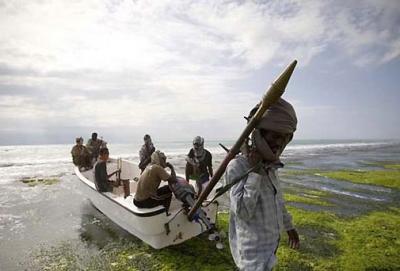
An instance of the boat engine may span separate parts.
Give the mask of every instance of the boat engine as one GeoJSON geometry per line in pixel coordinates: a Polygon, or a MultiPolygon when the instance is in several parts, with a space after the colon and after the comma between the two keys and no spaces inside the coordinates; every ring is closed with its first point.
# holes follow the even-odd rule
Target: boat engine
{"type": "MultiPolygon", "coordinates": [[[[195,191],[192,185],[189,184],[184,178],[180,177],[177,176],[176,181],[175,183],[170,183],[170,187],[176,198],[180,200],[186,205],[191,208],[193,207],[195,202],[194,198],[195,194],[195,191]]],[[[208,230],[213,230],[215,227],[215,225],[211,224],[204,211],[200,208],[197,210],[195,218],[196,217],[199,219],[206,225],[208,230]]]]}
{"type": "MultiPolygon", "coordinates": [[[[195,191],[192,185],[189,184],[185,179],[181,177],[177,177],[175,183],[170,183],[169,185],[176,198],[183,202],[186,206],[186,210],[193,207],[195,202],[194,198],[195,194],[195,191]]],[[[216,241],[216,247],[221,250],[224,246],[221,240],[224,234],[223,232],[219,233],[216,228],[215,224],[210,223],[210,221],[205,212],[200,208],[198,208],[194,216],[194,220],[198,222],[201,225],[200,221],[202,221],[206,226],[209,233],[209,237],[208,237],[210,241],[216,241]]],[[[168,226],[166,223],[167,233],[168,231],[168,226]]]]}

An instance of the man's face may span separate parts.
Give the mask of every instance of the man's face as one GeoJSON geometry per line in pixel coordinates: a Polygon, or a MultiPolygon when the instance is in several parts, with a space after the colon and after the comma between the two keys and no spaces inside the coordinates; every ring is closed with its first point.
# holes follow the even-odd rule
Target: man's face
{"type": "Polygon", "coordinates": [[[101,155],[100,154],[100,159],[104,161],[107,161],[109,157],[109,153],[105,153],[101,155]]]}
{"type": "Polygon", "coordinates": [[[279,133],[274,131],[266,130],[261,130],[261,134],[265,140],[268,144],[274,154],[276,154],[280,155],[285,147],[290,141],[292,138],[293,134],[291,133],[288,134],[284,133],[279,133]]]}
{"type": "Polygon", "coordinates": [[[201,144],[196,142],[194,144],[193,142],[193,147],[196,151],[200,149],[201,148],[201,144]]]}
{"type": "Polygon", "coordinates": [[[167,166],[166,161],[166,157],[160,157],[160,166],[164,168],[167,166]]]}

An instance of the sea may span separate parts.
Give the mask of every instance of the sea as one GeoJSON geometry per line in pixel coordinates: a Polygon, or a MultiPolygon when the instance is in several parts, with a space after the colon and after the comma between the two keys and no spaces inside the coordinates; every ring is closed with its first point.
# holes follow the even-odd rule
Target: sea
{"type": "MultiPolygon", "coordinates": [[[[122,239],[140,242],[116,225],[92,206],[84,193],[80,183],[74,174],[70,152],[73,145],[67,144],[58,145],[32,145],[0,146],[0,270],[40,270],[40,267],[34,268],[37,255],[40,255],[40,251],[65,244],[72,244],[84,256],[98,253],[109,240],[122,239]],[[56,184],[30,186],[21,180],[32,179],[60,179],[56,184]]],[[[318,210],[325,208],[333,208],[338,215],[354,215],[400,201],[399,192],[389,188],[371,185],[359,184],[320,177],[303,175],[299,176],[285,175],[285,171],[316,169],[321,170],[367,170],[379,169],[376,162],[400,162],[400,140],[295,140],[286,147],[281,159],[285,166],[282,170],[282,185],[284,190],[299,193],[309,190],[319,190],[333,195],[330,199],[335,206],[319,206],[318,210]]],[[[155,146],[166,154],[170,163],[174,165],[178,173],[184,174],[185,158],[191,147],[191,142],[178,141],[180,142],[154,142],[155,146]]],[[[138,154],[141,144],[116,144],[108,143],[111,157],[125,159],[139,162],[138,154]]],[[[207,141],[205,146],[213,155],[214,171],[227,154],[220,144],[230,148],[234,142],[229,140],[207,141]]],[[[316,208],[299,203],[292,203],[298,207],[309,209],[316,208]]],[[[227,210],[228,204],[222,204],[221,208],[227,210]]]]}

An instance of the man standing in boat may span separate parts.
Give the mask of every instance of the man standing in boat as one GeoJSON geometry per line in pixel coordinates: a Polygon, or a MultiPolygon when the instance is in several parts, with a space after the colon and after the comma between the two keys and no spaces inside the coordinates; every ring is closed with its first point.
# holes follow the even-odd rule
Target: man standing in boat
{"type": "Polygon", "coordinates": [[[86,145],[87,148],[91,154],[92,162],[92,164],[94,164],[99,155],[99,152],[101,148],[105,148],[106,146],[106,142],[101,139],[99,139],[97,138],[98,134],[95,132],[93,133],[92,134],[91,139],[89,139],[86,145]]]}
{"type": "Polygon", "coordinates": [[[170,163],[166,162],[166,157],[164,153],[158,150],[151,154],[151,161],[149,166],[145,168],[139,179],[136,192],[134,198],[134,203],[137,207],[142,208],[152,208],[161,205],[166,208],[166,213],[168,214],[169,209],[172,197],[172,193],[168,185],[163,186],[159,188],[161,181],[165,181],[175,183],[176,181],[176,175],[175,171],[173,167],[170,163]],[[165,169],[165,167],[169,167],[171,171],[170,175],[165,169]]]}
{"type": "Polygon", "coordinates": [[[189,152],[186,158],[187,164],[186,162],[185,174],[186,180],[192,179],[196,180],[197,192],[198,197],[201,194],[203,185],[208,182],[213,175],[212,160],[212,156],[210,152],[204,148],[204,138],[200,137],[201,136],[196,136],[193,140],[193,147],[189,152]]]}
{"type": "Polygon", "coordinates": [[[140,159],[139,166],[140,170],[141,168],[141,172],[143,172],[148,164],[150,164],[151,160],[151,156],[152,154],[155,150],[155,148],[152,142],[150,135],[146,134],[144,137],[144,144],[141,148],[139,154],[140,159]]]}
{"type": "MultiPolygon", "coordinates": [[[[246,154],[238,156],[228,164],[225,179],[227,184],[232,183],[238,178],[243,179],[232,187],[230,193],[230,212],[229,235],[231,253],[236,264],[240,270],[271,270],[276,263],[276,254],[280,238],[280,232],[284,230],[288,234],[290,248],[298,249],[300,243],[297,231],[293,228],[291,215],[286,210],[276,169],[284,167],[279,158],[287,144],[292,140],[297,123],[296,115],[292,106],[281,98],[266,111],[251,136],[251,144],[247,146],[246,154]],[[245,172],[254,167],[252,172],[246,176],[245,172]]],[[[257,107],[250,112],[249,120],[256,111],[257,107]]]]}
{"type": "Polygon", "coordinates": [[[113,190],[113,186],[117,186],[119,185],[115,182],[108,179],[122,170],[121,169],[117,170],[110,174],[107,173],[107,164],[106,166],[109,156],[109,150],[106,148],[101,148],[99,151],[99,159],[96,163],[94,167],[94,177],[96,188],[99,192],[112,192],[113,190]]]}

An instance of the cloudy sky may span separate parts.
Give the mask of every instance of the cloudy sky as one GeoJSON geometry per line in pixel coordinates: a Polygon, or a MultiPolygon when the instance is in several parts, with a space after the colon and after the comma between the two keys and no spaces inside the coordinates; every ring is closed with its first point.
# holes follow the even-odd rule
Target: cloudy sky
{"type": "Polygon", "coordinates": [[[327,1],[282,0],[276,1],[193,1],[53,0],[0,0],[0,144],[71,143],[76,136],[88,137],[92,131],[96,131],[110,142],[131,142],[140,140],[145,132],[160,140],[186,140],[200,134],[208,139],[233,139],[239,135],[245,123],[243,117],[260,99],[265,90],[286,65],[297,58],[298,65],[283,96],[294,105],[298,115],[299,123],[295,139],[387,139],[400,137],[400,4],[399,0],[327,1]]]}

